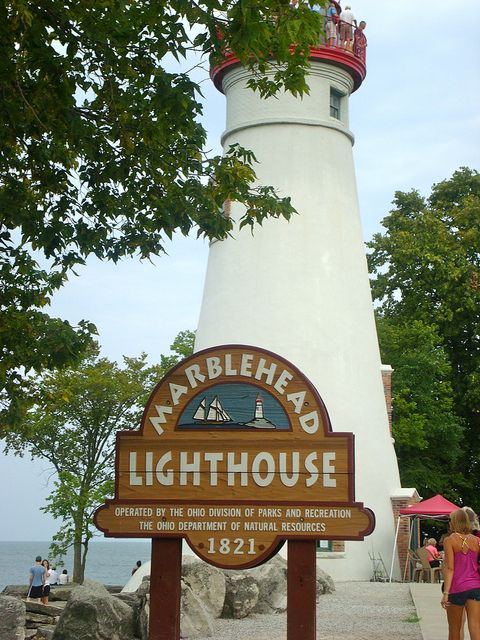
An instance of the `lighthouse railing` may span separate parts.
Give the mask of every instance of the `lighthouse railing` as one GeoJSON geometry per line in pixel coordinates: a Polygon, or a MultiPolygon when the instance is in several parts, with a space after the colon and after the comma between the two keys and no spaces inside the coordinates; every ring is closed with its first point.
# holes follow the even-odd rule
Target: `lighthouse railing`
{"type": "MultiPolygon", "coordinates": [[[[362,26],[363,22],[354,25],[340,20],[335,22],[325,19],[324,28],[319,37],[318,43],[312,46],[312,49],[335,49],[340,50],[346,54],[361,61],[365,66],[366,62],[366,54],[367,40],[362,26]],[[333,27],[329,26],[333,23],[333,27]]],[[[217,37],[222,41],[224,37],[225,25],[217,26],[217,37]]],[[[223,56],[228,57],[232,55],[231,50],[226,47],[223,51],[223,56]]]]}

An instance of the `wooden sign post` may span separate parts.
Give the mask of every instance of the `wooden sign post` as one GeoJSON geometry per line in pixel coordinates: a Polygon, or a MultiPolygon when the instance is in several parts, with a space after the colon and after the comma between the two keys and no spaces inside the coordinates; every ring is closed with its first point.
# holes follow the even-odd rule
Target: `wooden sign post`
{"type": "Polygon", "coordinates": [[[109,537],[152,537],[150,616],[150,640],[178,640],[179,634],[181,539],[185,539],[197,556],[220,568],[239,569],[259,565],[274,555],[285,540],[289,540],[288,585],[288,640],[313,640],[315,636],[315,540],[361,540],[374,529],[374,515],[355,500],[353,433],[332,433],[327,411],[317,391],[296,367],[279,356],[256,347],[228,345],[199,352],[181,362],[156,386],[145,408],[140,430],[117,433],[115,496],[96,511],[94,524],[109,537]]]}

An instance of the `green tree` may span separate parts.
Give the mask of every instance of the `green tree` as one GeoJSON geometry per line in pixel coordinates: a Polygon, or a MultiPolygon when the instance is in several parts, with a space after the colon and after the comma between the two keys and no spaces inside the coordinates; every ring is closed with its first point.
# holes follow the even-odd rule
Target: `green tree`
{"type": "Polygon", "coordinates": [[[149,394],[167,370],[191,351],[193,332],[181,332],[172,346],[173,352],[169,357],[162,356],[162,365],[147,366],[145,353],[137,358],[124,358],[123,367],[99,356],[98,347],[92,347],[82,361],[74,367],[45,374],[34,383],[35,404],[27,413],[15,432],[7,434],[5,440],[6,449],[22,457],[26,452],[34,459],[43,459],[52,465],[55,475],[52,491],[43,510],[61,521],[61,526],[54,539],[51,549],[53,557],[62,557],[70,546],[74,549],[73,581],[83,582],[90,538],[95,534],[92,519],[93,512],[109,496],[113,495],[113,474],[115,435],[118,430],[139,429],[142,412],[149,394]]]}
{"type": "Polygon", "coordinates": [[[243,203],[246,211],[240,225],[254,226],[268,216],[290,218],[294,210],[288,197],[280,198],[270,186],[255,186],[254,155],[233,145],[222,158],[206,152],[206,132],[202,124],[201,87],[189,70],[203,65],[206,78],[210,60],[219,62],[227,49],[255,72],[251,85],[267,96],[283,87],[297,95],[307,91],[305,80],[309,46],[317,41],[321,26],[320,16],[304,5],[294,11],[286,0],[203,0],[189,3],[184,0],[50,0],[46,2],[10,0],[0,3],[0,268],[2,324],[1,340],[0,399],[4,424],[20,418],[23,400],[29,395],[24,373],[73,364],[87,347],[94,327],[83,321],[77,328],[42,311],[73,268],[91,254],[115,261],[134,254],[144,258],[163,253],[164,239],[193,231],[210,239],[224,239],[232,229],[232,220],[221,212],[226,199],[243,203]]]}
{"type": "Polygon", "coordinates": [[[416,191],[395,193],[394,208],[382,222],[385,232],[376,234],[368,245],[371,250],[369,258],[373,295],[379,306],[380,314],[390,321],[405,325],[417,320],[434,329],[439,335],[438,347],[444,350],[450,364],[454,413],[464,422],[465,438],[458,469],[463,475],[462,497],[467,502],[477,504],[480,472],[480,441],[478,437],[480,426],[480,287],[479,283],[480,261],[480,176],[477,171],[462,167],[449,179],[434,185],[430,196],[426,200],[416,191]]]}
{"type": "Polygon", "coordinates": [[[390,363],[394,369],[392,389],[393,415],[393,433],[403,486],[415,486],[421,495],[426,497],[441,493],[453,501],[457,501],[465,488],[463,478],[457,465],[461,459],[463,440],[463,422],[455,412],[452,385],[452,368],[436,327],[414,320],[401,324],[396,320],[377,315],[377,326],[383,361],[390,363]]]}

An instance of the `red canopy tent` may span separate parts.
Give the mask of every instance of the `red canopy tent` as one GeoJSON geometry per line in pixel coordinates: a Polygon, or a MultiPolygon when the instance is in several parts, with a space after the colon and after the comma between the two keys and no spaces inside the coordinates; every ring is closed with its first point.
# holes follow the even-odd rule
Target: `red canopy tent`
{"type": "MultiPolygon", "coordinates": [[[[438,493],[436,496],[422,501],[416,504],[412,505],[400,510],[400,514],[398,518],[394,543],[392,558],[392,564],[390,574],[390,583],[392,579],[393,569],[393,562],[395,555],[397,545],[397,541],[401,517],[411,518],[411,522],[409,530],[409,535],[408,546],[410,547],[412,533],[413,523],[415,519],[433,519],[446,520],[451,513],[460,507],[449,501],[438,493]]],[[[407,559],[403,576],[405,580],[408,561],[407,559]]]]}
{"type": "Polygon", "coordinates": [[[448,516],[455,510],[459,509],[459,507],[442,496],[442,495],[438,494],[431,498],[427,499],[403,509],[400,510],[400,515],[407,515],[428,517],[432,518],[442,516],[448,516]]]}

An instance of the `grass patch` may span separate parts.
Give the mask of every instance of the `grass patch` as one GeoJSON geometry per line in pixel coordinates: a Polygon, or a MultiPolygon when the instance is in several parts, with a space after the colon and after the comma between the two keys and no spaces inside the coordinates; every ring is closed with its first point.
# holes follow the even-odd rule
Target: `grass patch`
{"type": "Polygon", "coordinates": [[[402,622],[411,623],[418,623],[420,620],[416,613],[412,613],[406,618],[402,620],[402,622]]]}

